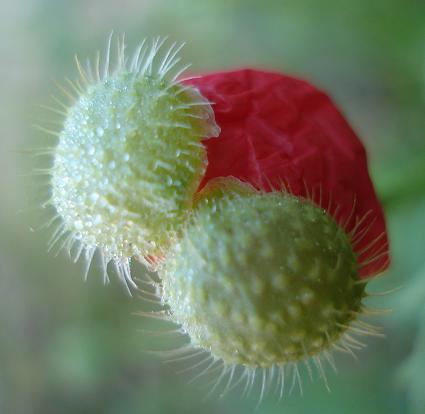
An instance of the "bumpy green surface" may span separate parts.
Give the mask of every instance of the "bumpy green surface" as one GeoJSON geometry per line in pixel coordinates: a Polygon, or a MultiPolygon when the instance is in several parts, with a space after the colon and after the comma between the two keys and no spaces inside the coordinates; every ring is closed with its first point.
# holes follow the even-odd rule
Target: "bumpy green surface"
{"type": "Polygon", "coordinates": [[[294,361],[319,353],[339,339],[345,328],[340,325],[348,325],[360,307],[364,286],[356,283],[358,276],[357,263],[347,236],[328,214],[316,206],[289,195],[275,193],[261,194],[249,195],[209,198],[199,203],[197,213],[184,236],[169,255],[160,273],[163,280],[163,299],[170,307],[173,317],[190,336],[193,344],[206,349],[229,364],[269,367],[273,364],[294,361]]]}
{"type": "Polygon", "coordinates": [[[70,109],[55,152],[52,174],[52,197],[53,203],[68,229],[88,247],[101,247],[107,258],[161,254],[187,216],[193,195],[206,166],[205,151],[200,142],[202,138],[216,136],[218,132],[211,107],[196,90],[190,89],[150,76],[121,72],[90,87],[70,109]]]}

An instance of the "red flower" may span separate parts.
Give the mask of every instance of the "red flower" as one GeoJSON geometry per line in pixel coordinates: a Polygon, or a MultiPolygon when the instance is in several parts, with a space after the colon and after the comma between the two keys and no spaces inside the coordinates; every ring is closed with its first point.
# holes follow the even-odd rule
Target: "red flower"
{"type": "Polygon", "coordinates": [[[212,101],[217,122],[221,129],[220,137],[204,141],[208,155],[208,167],[200,188],[213,178],[232,176],[266,191],[282,187],[282,182],[293,195],[306,197],[327,210],[352,236],[353,246],[361,266],[360,274],[362,278],[372,276],[386,269],[389,263],[388,244],[384,215],[368,173],[366,152],[362,144],[345,119],[328,96],[307,82],[285,75],[248,69],[215,73],[184,81],[197,87],[206,98],[212,101]]]}

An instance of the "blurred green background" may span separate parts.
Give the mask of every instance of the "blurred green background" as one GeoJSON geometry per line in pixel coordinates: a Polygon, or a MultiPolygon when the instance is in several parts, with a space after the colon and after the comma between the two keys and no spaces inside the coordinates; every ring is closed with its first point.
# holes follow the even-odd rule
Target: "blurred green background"
{"type": "MultiPolygon", "coordinates": [[[[92,0],[22,0],[14,2],[3,2],[0,11],[0,103],[0,396],[0,413],[26,414],[73,413],[270,413],[404,413],[425,414],[425,43],[425,2],[421,0],[320,0],[206,0],[92,0]],[[103,287],[96,267],[90,273],[88,282],[83,283],[81,265],[73,265],[65,255],[55,257],[45,251],[49,231],[30,232],[44,219],[35,208],[35,181],[25,176],[36,164],[32,158],[19,153],[23,148],[45,146],[50,139],[30,126],[35,122],[43,122],[44,114],[36,105],[49,103],[49,95],[56,90],[51,80],[77,76],[72,55],[93,56],[96,50],[103,47],[111,29],[126,33],[130,50],[144,36],[169,35],[171,39],[188,42],[182,56],[193,63],[193,70],[206,71],[245,65],[276,69],[299,75],[329,91],[363,139],[368,150],[371,171],[387,215],[394,263],[384,277],[369,284],[369,290],[377,293],[401,287],[392,293],[370,298],[369,306],[393,309],[391,314],[375,318],[375,322],[385,328],[386,339],[366,338],[369,347],[360,353],[358,362],[345,355],[337,356],[338,374],[328,370],[329,394],[319,378],[312,382],[304,375],[304,397],[295,392],[279,403],[272,394],[255,410],[258,393],[242,399],[237,391],[220,401],[216,397],[205,401],[206,389],[199,383],[187,384],[191,376],[175,373],[181,366],[164,363],[142,350],[152,348],[158,340],[137,331],[148,327],[148,322],[133,314],[139,309],[149,309],[149,304],[127,296],[115,278],[108,287],[103,287]]],[[[143,270],[136,266],[134,272],[142,276],[143,270]]]]}

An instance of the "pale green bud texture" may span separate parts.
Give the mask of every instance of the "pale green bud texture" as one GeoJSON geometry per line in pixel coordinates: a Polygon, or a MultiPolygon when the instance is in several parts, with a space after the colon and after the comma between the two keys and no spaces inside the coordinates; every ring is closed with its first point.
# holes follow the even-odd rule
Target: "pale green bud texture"
{"type": "Polygon", "coordinates": [[[88,248],[100,247],[107,259],[136,256],[161,255],[187,218],[191,207],[193,195],[205,170],[206,156],[201,142],[203,138],[219,135],[210,104],[195,90],[159,77],[122,70],[89,87],[70,108],[55,152],[52,173],[52,200],[67,229],[88,248]]]}
{"type": "Polygon", "coordinates": [[[358,264],[348,236],[327,212],[307,201],[284,193],[257,193],[248,195],[233,193],[226,198],[221,191],[218,197],[207,197],[198,204],[196,213],[182,238],[168,255],[165,263],[159,273],[163,281],[162,293],[163,301],[169,305],[172,317],[190,337],[193,345],[210,351],[215,357],[223,359],[226,364],[239,364],[264,368],[299,360],[319,354],[338,341],[360,309],[365,285],[358,283],[358,264]]]}

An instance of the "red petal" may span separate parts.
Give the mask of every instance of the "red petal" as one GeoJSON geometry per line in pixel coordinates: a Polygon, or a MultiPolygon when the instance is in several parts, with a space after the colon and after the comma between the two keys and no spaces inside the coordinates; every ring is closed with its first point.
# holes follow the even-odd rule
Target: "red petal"
{"type": "Polygon", "coordinates": [[[221,128],[220,137],[205,140],[208,156],[208,167],[200,188],[210,180],[217,177],[233,176],[269,192],[274,188],[282,188],[282,181],[291,193],[309,198],[327,210],[349,232],[353,232],[353,244],[361,265],[361,278],[369,277],[386,269],[389,263],[388,244],[384,215],[368,173],[366,153],[362,144],[340,112],[326,94],[304,81],[285,75],[248,69],[215,73],[184,81],[199,88],[203,96],[212,101],[217,123],[221,128]]]}

